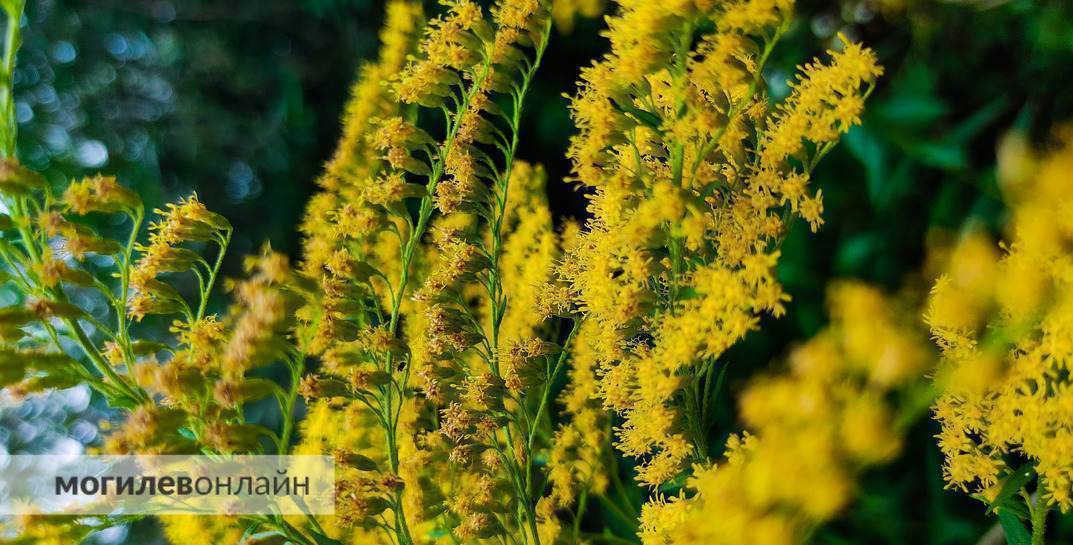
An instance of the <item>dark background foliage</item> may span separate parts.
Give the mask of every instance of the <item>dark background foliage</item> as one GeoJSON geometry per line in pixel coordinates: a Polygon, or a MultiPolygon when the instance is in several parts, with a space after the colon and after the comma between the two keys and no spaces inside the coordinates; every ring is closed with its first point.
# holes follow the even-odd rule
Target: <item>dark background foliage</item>
{"type": "MultiPolygon", "coordinates": [[[[383,5],[370,0],[29,0],[16,78],[19,151],[23,161],[57,179],[101,171],[118,176],[155,206],[195,191],[211,207],[233,220],[237,235],[226,270],[235,275],[240,256],[266,242],[295,256],[300,242],[295,227],[323,161],[330,155],[339,131],[339,114],[358,64],[375,53],[383,5]]],[[[994,229],[1002,223],[1004,211],[995,179],[995,143],[1013,127],[1043,142],[1052,126],[1073,116],[1073,5],[1060,0],[883,0],[878,2],[801,0],[798,21],[775,56],[767,79],[771,96],[783,96],[794,66],[832,46],[839,31],[876,49],[887,72],[870,101],[863,125],[851,132],[813,175],[826,197],[826,224],[817,236],[796,224],[783,246],[779,274],[793,300],[786,318],[764,322],[762,329],[727,355],[729,393],[755,372],[777,363],[790,345],[815,333],[825,323],[824,292],[831,279],[858,278],[918,294],[927,287],[923,269],[928,245],[971,223],[994,229]]],[[[865,476],[857,505],[843,519],[816,534],[817,543],[975,544],[992,524],[977,501],[942,489],[940,462],[932,437],[937,428],[924,416],[912,430],[901,460],[865,476]]],[[[563,94],[571,92],[579,68],[605,51],[601,20],[580,20],[571,33],[555,35],[529,99],[520,156],[548,167],[552,205],[561,218],[585,218],[583,193],[562,181],[570,176],[564,153],[572,128],[563,94]]],[[[733,395],[722,395],[715,443],[735,428],[733,395]]],[[[1068,518],[1053,532],[1057,543],[1073,535],[1068,518]]],[[[588,522],[599,525],[606,514],[594,508],[588,522]]],[[[150,542],[144,528],[129,538],[133,542],[150,542]]]]}

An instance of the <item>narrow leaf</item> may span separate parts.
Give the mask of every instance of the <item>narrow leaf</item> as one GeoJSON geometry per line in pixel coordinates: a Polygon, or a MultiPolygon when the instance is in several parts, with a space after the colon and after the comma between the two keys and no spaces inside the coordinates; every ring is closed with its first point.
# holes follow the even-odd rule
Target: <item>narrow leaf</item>
{"type": "Polygon", "coordinates": [[[1005,511],[1000,511],[998,516],[1000,524],[1003,528],[1007,545],[1031,545],[1031,537],[1028,531],[1020,520],[1016,516],[1009,512],[1005,511]]]}

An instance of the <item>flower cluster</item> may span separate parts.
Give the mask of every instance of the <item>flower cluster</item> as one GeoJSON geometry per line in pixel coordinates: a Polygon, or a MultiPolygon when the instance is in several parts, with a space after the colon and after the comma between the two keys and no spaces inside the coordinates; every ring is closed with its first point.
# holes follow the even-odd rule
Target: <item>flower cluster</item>
{"type": "Polygon", "coordinates": [[[522,103],[548,41],[551,19],[546,6],[535,0],[502,1],[487,10],[471,0],[448,0],[439,16],[420,23],[417,3],[396,2],[389,10],[379,63],[364,71],[344,121],[344,138],[307,213],[303,275],[320,286],[323,295],[300,311],[299,346],[319,359],[319,367],[301,380],[300,392],[316,411],[341,411],[360,440],[320,435],[319,426],[305,426],[299,450],[336,453],[343,473],[340,510],[327,526],[333,532],[371,539],[367,530],[377,525],[400,543],[420,542],[431,532],[447,533],[461,541],[511,533],[536,537],[534,445],[541,445],[552,378],[563,362],[562,351],[540,336],[554,331],[531,311],[539,299],[539,287],[550,280],[559,251],[544,190],[543,170],[515,160],[522,103]],[[441,113],[444,123],[429,122],[429,117],[441,113]],[[390,83],[376,88],[366,78],[390,83]]]}
{"type": "Polygon", "coordinates": [[[277,361],[287,361],[290,366],[296,365],[289,340],[293,322],[290,318],[302,300],[292,287],[293,273],[282,255],[266,251],[262,256],[247,259],[248,278],[229,284],[235,300],[230,312],[220,321],[214,314],[174,321],[171,330],[175,337],[174,345],[156,345],[141,353],[132,371],[139,385],[151,394],[153,403],[140,405],[106,441],[105,450],[115,453],[137,452],[186,453],[202,448],[224,453],[258,452],[263,450],[262,437],[278,443],[282,440],[260,426],[244,422],[242,407],[246,403],[274,395],[286,414],[295,394],[288,395],[271,380],[251,377],[249,372],[277,361]],[[180,427],[190,429],[193,439],[173,432],[180,427]],[[170,357],[161,362],[157,353],[166,348],[170,357]]]}
{"type": "Polygon", "coordinates": [[[325,295],[321,310],[323,316],[304,316],[307,321],[315,321],[320,325],[316,336],[307,340],[310,352],[317,353],[327,348],[328,340],[338,335],[353,334],[354,327],[347,319],[347,299],[361,299],[365,282],[379,280],[373,273],[394,274],[399,257],[394,238],[409,229],[396,213],[404,209],[405,199],[425,195],[425,188],[408,182],[402,175],[382,173],[382,161],[373,141],[367,136],[376,129],[385,130],[381,119],[398,115],[401,107],[383,83],[401,70],[414,46],[422,27],[423,13],[420,2],[397,0],[388,3],[384,27],[380,34],[382,45],[378,59],[374,62],[363,65],[345,108],[342,138],[318,182],[323,190],[311,197],[300,229],[304,235],[302,272],[307,276],[318,280],[325,295]]]}
{"type": "MultiPolygon", "coordinates": [[[[100,175],[70,182],[57,191],[41,177],[10,159],[0,166],[0,187],[8,215],[0,217],[0,254],[4,256],[3,283],[11,283],[24,300],[0,310],[0,383],[17,396],[84,383],[97,390],[114,409],[119,425],[103,424],[103,445],[92,449],[112,453],[246,453],[279,452],[289,440],[289,423],[278,432],[245,420],[245,403],[274,396],[287,423],[292,421],[297,385],[288,390],[267,379],[252,377],[252,370],[283,360],[296,378],[303,372],[290,340],[293,313],[309,288],[291,271],[284,256],[270,252],[247,260],[248,278],[228,284],[235,297],[231,311],[222,317],[207,312],[231,235],[231,225],[192,195],[155,212],[160,216],[143,231],[145,211],[141,199],[114,178],[100,175]],[[149,316],[171,318],[174,337],[143,335],[137,323],[149,316]],[[203,256],[207,247],[216,246],[212,264],[203,256]]],[[[55,524],[39,523],[22,533],[31,539],[76,542],[95,527],[55,518],[55,524]]],[[[235,524],[196,519],[194,526],[204,528],[203,535],[227,535],[235,524]]],[[[181,523],[166,520],[168,529],[181,523]]]]}
{"type": "Polygon", "coordinates": [[[1005,242],[997,246],[984,233],[968,234],[951,254],[945,274],[935,283],[925,317],[944,358],[935,380],[941,392],[933,411],[942,428],[937,441],[945,457],[944,475],[949,487],[981,494],[980,498],[1002,509],[1009,497],[999,492],[1008,487],[1012,494],[1029,482],[1022,475],[1039,474],[1039,491],[1046,504],[1067,511],[1073,504],[1073,391],[1070,380],[1070,358],[1073,353],[1073,286],[1069,283],[1073,251],[1073,222],[1067,196],[1071,188],[1069,173],[1073,165],[1073,140],[1063,135],[1057,150],[1037,159],[1012,136],[999,160],[1004,193],[1011,211],[1005,242]],[[1027,459],[1030,465],[1017,469],[1016,459],[1027,459]],[[1019,484],[1004,487],[1012,479],[1019,484]]]}
{"type": "MultiPolygon", "coordinates": [[[[234,296],[231,310],[222,316],[209,313],[209,300],[215,290],[232,226],[193,195],[156,211],[159,218],[143,230],[145,209],[139,196],[112,177],[98,175],[61,185],[62,191],[12,159],[0,165],[0,196],[8,213],[0,217],[0,253],[3,257],[3,283],[10,283],[23,299],[0,310],[0,383],[16,396],[88,383],[113,407],[119,424],[102,423],[103,442],[92,450],[115,454],[263,453],[284,451],[291,437],[298,378],[303,371],[291,337],[294,312],[311,287],[291,270],[284,256],[268,251],[246,260],[247,278],[225,283],[234,296]],[[285,423],[279,431],[246,420],[245,403],[275,397],[285,423]],[[283,361],[294,378],[291,387],[253,376],[256,370],[283,361]],[[172,319],[172,335],[145,335],[137,322],[163,319],[172,319]],[[211,264],[204,256],[207,247],[215,250],[211,264]]],[[[95,527],[58,517],[53,525],[39,522],[21,533],[30,540],[79,541],[95,527]]],[[[164,521],[170,535],[185,535],[175,528],[201,528],[203,537],[233,535],[236,521],[176,520],[164,521]]]]}
{"type": "Polygon", "coordinates": [[[563,528],[555,512],[570,509],[590,495],[597,496],[604,495],[608,488],[609,478],[610,417],[600,405],[597,394],[598,389],[596,367],[600,359],[595,343],[598,335],[596,322],[589,321],[580,324],[570,345],[570,368],[567,373],[568,381],[559,398],[566,420],[554,434],[548,458],[549,493],[538,501],[537,513],[541,523],[540,528],[541,542],[554,543],[561,535],[563,528]]]}
{"type": "Polygon", "coordinates": [[[139,196],[112,177],[100,175],[68,183],[59,199],[53,197],[51,187],[44,179],[10,159],[0,169],[5,198],[15,199],[0,226],[6,233],[0,244],[5,259],[6,281],[12,282],[26,298],[24,308],[4,308],[4,353],[34,354],[27,363],[20,363],[18,372],[6,371],[7,383],[22,381],[15,389],[25,393],[85,380],[116,406],[130,408],[150,401],[150,395],[132,374],[136,364],[146,357],[151,359],[166,346],[131,336],[131,321],[150,315],[182,314],[190,324],[211,319],[204,314],[232,228],[225,219],[209,210],[194,196],[169,205],[159,221],[149,227],[149,245],[138,244],[145,210],[139,196]],[[199,279],[199,303],[193,308],[169,275],[191,272],[199,279]],[[90,225],[99,214],[130,226],[125,240],[101,234],[90,225]],[[80,290],[107,301],[107,311],[102,315],[72,304],[70,295],[80,290]],[[191,246],[211,241],[218,243],[216,265],[211,265],[191,246]],[[81,351],[80,358],[70,359],[64,351],[64,338],[73,341],[81,351]],[[89,254],[103,258],[87,262],[89,254]],[[54,362],[46,367],[34,362],[54,362]]]}
{"type": "MultiPolygon", "coordinates": [[[[137,195],[106,175],[73,182],[55,199],[51,183],[12,160],[0,162],[2,281],[13,283],[26,300],[0,310],[0,385],[21,393],[87,382],[124,412],[100,448],[107,453],[329,454],[337,465],[336,511],[332,517],[164,518],[168,539],[302,544],[578,543],[589,500],[599,500],[629,525],[646,493],[626,494],[616,461],[619,453],[636,458],[636,480],[650,490],[639,528],[645,543],[789,542],[842,509],[852,494],[854,472],[897,453],[899,438],[887,397],[922,372],[926,359],[888,300],[871,288],[849,283],[832,291],[830,328],[791,355],[791,372],[755,380],[740,402],[747,433],[730,439],[726,463],[711,465],[712,388],[722,355],[768,315],[781,316],[788,299],[774,273],[790,221],[802,218],[814,232],[822,223],[822,195],[811,187],[811,171],[860,117],[865,99],[882,71],[871,51],[851,42],[803,66],[778,104],[766,97],[765,65],[792,18],[793,0],[673,0],[668,4],[623,0],[608,21],[609,54],[584,70],[569,107],[578,131],[569,144],[574,179],[588,192],[590,219],[554,226],[544,168],[518,159],[523,107],[556,22],[567,28],[576,15],[595,16],[604,6],[601,0],[441,0],[429,19],[420,0],[389,0],[378,58],[362,66],[343,115],[342,136],[305,211],[301,260],[295,265],[269,248],[245,259],[242,278],[218,281],[233,228],[194,195],[164,206],[143,233],[144,207],[137,195]],[[107,301],[107,313],[73,303],[77,289],[107,301]],[[91,215],[107,214],[111,231],[131,227],[122,237],[100,235],[91,215]],[[219,283],[232,299],[226,308],[209,304],[219,283]],[[170,320],[169,335],[135,335],[170,320]]],[[[68,539],[71,526],[41,527],[40,540],[68,539]]]]}
{"type": "Polygon", "coordinates": [[[609,19],[611,54],[582,72],[581,88],[570,104],[578,131],[568,151],[578,181],[594,189],[589,207],[592,217],[560,270],[585,318],[599,323],[599,397],[624,418],[616,444],[623,452],[641,459],[637,480],[654,487],[679,475],[690,458],[706,458],[703,387],[722,352],[754,328],[761,314],[781,315],[787,298],[773,274],[788,221],[801,216],[816,230],[822,222],[821,194],[808,191],[810,171],[851,125],[857,123],[864,97],[882,71],[871,51],[851,43],[802,69],[789,97],[773,107],[762,91],[764,64],[790,20],[793,2],[722,2],[680,1],[673,5],[623,2],[617,15],[609,19]]]}
{"type": "Polygon", "coordinates": [[[873,287],[857,283],[835,284],[830,293],[830,326],[790,354],[788,372],[753,379],[740,398],[741,417],[747,431],[730,437],[723,463],[698,466],[687,484],[693,495],[673,497],[646,504],[640,520],[644,544],[735,543],[750,541],[774,545],[799,543],[808,530],[834,517],[854,495],[854,474],[862,468],[889,460],[898,452],[901,442],[895,407],[888,400],[887,394],[922,379],[930,359],[911,318],[916,307],[899,313],[899,305],[873,287]]]}
{"type": "Polygon", "coordinates": [[[577,18],[595,18],[603,14],[605,7],[605,0],[552,0],[552,4],[551,13],[557,28],[563,33],[568,34],[572,31],[577,18]]]}
{"type": "Polygon", "coordinates": [[[198,199],[195,194],[176,203],[168,203],[167,210],[154,210],[162,219],[150,224],[149,245],[135,245],[139,258],[129,277],[129,286],[135,294],[130,298],[128,313],[131,318],[140,321],[148,314],[173,314],[185,311],[189,318],[192,314],[181,295],[169,285],[158,278],[162,273],[180,273],[194,271],[200,264],[205,266],[198,274],[212,275],[215,271],[195,251],[179,246],[184,243],[200,243],[212,241],[218,243],[221,254],[228,243],[231,227],[225,218],[208,210],[198,199]]]}

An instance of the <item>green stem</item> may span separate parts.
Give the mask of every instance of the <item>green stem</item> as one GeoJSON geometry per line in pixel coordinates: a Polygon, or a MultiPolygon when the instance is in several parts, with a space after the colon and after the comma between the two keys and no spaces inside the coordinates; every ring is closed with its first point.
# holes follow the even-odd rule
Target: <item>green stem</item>
{"type": "Polygon", "coordinates": [[[1036,496],[1035,505],[1029,504],[1031,515],[1032,534],[1031,535],[1031,545],[1045,545],[1046,521],[1049,509],[1042,496],[1037,493],[1036,496]]]}
{"type": "Polygon", "coordinates": [[[410,267],[417,248],[431,218],[433,210],[433,197],[437,186],[444,173],[446,158],[450,153],[461,124],[462,116],[472,99],[479,90],[481,83],[487,78],[490,68],[490,62],[486,60],[479,77],[475,78],[472,86],[465,92],[459,108],[450,124],[447,136],[429,175],[426,190],[427,195],[422,198],[418,213],[418,220],[407,240],[402,254],[399,280],[394,291],[389,329],[392,334],[396,333],[401,311],[401,304],[409,281],[410,267]]]}
{"type": "MultiPolygon", "coordinates": [[[[14,117],[13,78],[17,51],[21,43],[20,23],[25,5],[24,0],[15,0],[4,4],[6,20],[2,66],[0,70],[0,113],[3,117],[0,139],[0,154],[7,158],[14,157],[16,150],[17,122],[14,117]]],[[[77,342],[99,372],[113,382],[115,387],[135,401],[145,400],[146,396],[140,389],[133,388],[120,378],[104,359],[77,322],[70,318],[63,321],[73,333],[77,342]]],[[[40,257],[35,240],[24,222],[20,221],[18,229],[26,252],[33,263],[40,263],[40,257]]],[[[26,215],[25,204],[21,199],[17,199],[10,208],[15,216],[26,215]]]]}
{"type": "MultiPolygon", "coordinates": [[[[637,509],[627,493],[625,486],[620,476],[620,469],[617,457],[614,454],[610,444],[605,444],[605,449],[611,453],[609,457],[609,469],[608,473],[611,478],[612,487],[621,504],[621,510],[632,515],[625,518],[630,522],[636,526],[636,519],[639,514],[637,509]]],[[[613,498],[609,496],[600,496],[612,503],[616,502],[613,498]]]]}
{"type": "Polygon", "coordinates": [[[208,301],[216,280],[229,244],[232,234],[232,230],[228,229],[224,231],[223,238],[218,241],[219,245],[219,251],[209,277],[204,287],[196,316],[196,320],[201,320],[204,316],[208,301]]]}
{"type": "MultiPolygon", "coordinates": [[[[522,82],[513,95],[513,109],[510,121],[511,141],[504,157],[505,165],[499,180],[497,210],[493,219],[491,265],[489,276],[492,287],[490,291],[492,310],[492,330],[490,368],[495,375],[499,376],[499,330],[507,311],[507,299],[504,293],[499,263],[502,252],[502,233],[509,193],[510,181],[519,138],[519,128],[525,98],[532,80],[541,63],[550,38],[552,21],[550,15],[545,22],[540,41],[536,46],[534,59],[522,76],[522,82]]],[[[529,436],[524,447],[524,482],[519,483],[519,496],[517,500],[527,520],[533,544],[539,545],[540,539],[531,492],[533,463],[532,456],[532,444],[549,396],[551,383],[565,360],[565,349],[560,355],[554,370],[548,376],[536,415],[530,422],[529,436]]],[[[523,414],[527,412],[525,404],[520,403],[523,414]]],[[[510,423],[506,431],[510,437],[510,423]]],[[[574,335],[575,327],[571,332],[570,337],[574,335]]]]}
{"type": "Polygon", "coordinates": [[[5,158],[15,157],[17,132],[17,123],[14,114],[13,78],[17,50],[21,44],[20,22],[25,5],[24,0],[15,0],[10,2],[5,2],[4,6],[7,17],[5,32],[2,72],[0,72],[0,110],[3,116],[3,129],[0,141],[0,152],[5,158]]]}
{"type": "Polygon", "coordinates": [[[555,366],[549,375],[546,382],[537,412],[533,419],[527,442],[531,450],[543,414],[550,398],[550,390],[554,381],[565,361],[568,353],[568,348],[576,334],[579,328],[578,321],[575,321],[568,336],[563,345],[555,366]]]}
{"type": "Polygon", "coordinates": [[[97,349],[78,323],[72,319],[64,319],[64,323],[71,331],[82,350],[89,358],[99,372],[107,378],[126,395],[136,402],[146,401],[148,398],[144,392],[129,385],[120,377],[106,360],[102,357],[97,349]]]}
{"type": "Polygon", "coordinates": [[[540,65],[550,37],[552,20],[549,16],[541,35],[541,42],[537,44],[534,60],[523,75],[522,83],[513,96],[514,106],[510,122],[511,140],[509,147],[505,154],[505,167],[499,181],[499,196],[497,204],[498,210],[493,220],[491,261],[492,265],[489,273],[492,285],[491,295],[492,299],[493,316],[491,345],[493,349],[492,360],[492,369],[495,374],[499,375],[498,346],[499,329],[506,312],[507,302],[503,293],[501,274],[499,272],[499,262],[502,252],[502,231],[515,155],[519,139],[519,128],[524,101],[533,77],[540,65]]]}
{"type": "MultiPolygon", "coordinates": [[[[448,132],[428,179],[427,194],[421,201],[416,222],[411,231],[403,249],[398,283],[393,292],[391,315],[388,326],[391,333],[396,334],[400,317],[402,300],[406,293],[412,261],[433,213],[433,197],[437,185],[444,173],[445,161],[451,150],[461,125],[462,116],[490,73],[491,59],[486,57],[479,75],[463,95],[454,118],[449,125],[448,132]]],[[[410,369],[407,365],[399,384],[394,385],[399,393],[398,405],[392,408],[394,394],[390,386],[384,390],[384,419],[386,423],[386,438],[389,465],[392,472],[397,473],[399,464],[397,444],[397,429],[410,369]]],[[[413,543],[402,507],[401,492],[395,492],[395,530],[402,545],[413,543]]],[[[529,83],[529,78],[535,70],[550,35],[550,19],[537,53],[537,61],[528,73],[520,94],[524,96],[529,83]]],[[[516,129],[520,114],[520,97],[516,102],[514,127],[516,129]]],[[[531,530],[536,540],[535,516],[530,516],[531,530]]],[[[506,184],[504,182],[504,198],[500,205],[500,217],[505,205],[506,184]]],[[[386,370],[392,371],[393,364],[389,357],[386,370]]],[[[518,131],[514,130],[515,135],[512,149],[516,144],[518,131]]],[[[507,177],[512,157],[508,157],[507,177]]],[[[494,308],[498,307],[500,298],[493,302],[494,308]]],[[[493,340],[498,335],[494,331],[493,340]]],[[[496,355],[493,349],[493,362],[496,355]]]]}
{"type": "Polygon", "coordinates": [[[118,300],[112,299],[117,315],[117,323],[118,341],[123,350],[129,364],[133,364],[134,359],[128,333],[129,323],[127,314],[128,296],[132,256],[134,247],[140,232],[141,226],[144,219],[144,207],[140,206],[130,215],[132,222],[132,228],[123,253],[123,260],[119,269],[120,275],[120,287],[118,300]]]}
{"type": "Polygon", "coordinates": [[[580,524],[585,512],[588,496],[588,482],[586,486],[581,490],[578,501],[578,507],[574,517],[572,532],[573,534],[573,542],[578,543],[580,528],[580,524]]]}
{"type": "MultiPolygon", "coordinates": [[[[728,121],[732,119],[746,109],[751,102],[763,78],[763,72],[767,62],[777,43],[789,28],[791,19],[785,19],[770,39],[765,40],[764,49],[757,63],[755,74],[747,92],[740,100],[731,106],[727,114],[728,121]]],[[[699,168],[705,157],[717,146],[719,141],[729,127],[729,122],[722,125],[712,136],[702,148],[695,158],[691,166],[690,180],[694,179],[699,168]]]]}
{"type": "Polygon", "coordinates": [[[290,383],[287,391],[280,404],[283,421],[280,437],[280,454],[289,454],[290,444],[294,426],[294,407],[297,399],[299,384],[305,368],[305,354],[300,353],[295,357],[293,361],[288,360],[287,365],[290,372],[290,383]]]}

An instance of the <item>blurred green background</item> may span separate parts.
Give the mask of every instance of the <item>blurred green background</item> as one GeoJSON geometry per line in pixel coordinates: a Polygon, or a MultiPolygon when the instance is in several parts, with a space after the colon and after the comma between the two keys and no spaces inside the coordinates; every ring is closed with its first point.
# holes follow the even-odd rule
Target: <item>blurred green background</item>
{"type": "MultiPolygon", "coordinates": [[[[265,241],[295,256],[300,242],[295,227],[323,162],[329,157],[338,134],[340,111],[359,62],[375,53],[383,3],[364,0],[82,0],[29,0],[15,83],[21,160],[54,178],[74,177],[99,171],[116,175],[155,207],[193,191],[236,225],[236,237],[226,270],[236,274],[239,258],[265,241]]],[[[773,97],[784,95],[794,66],[832,46],[839,31],[876,49],[886,70],[861,126],[850,133],[814,174],[826,198],[826,224],[817,236],[798,224],[784,245],[779,274],[793,300],[786,318],[770,321],[729,354],[729,392],[751,375],[780,359],[792,343],[814,334],[824,324],[824,291],[834,278],[860,278],[894,289],[907,284],[923,290],[922,270],[928,238],[973,223],[996,229],[1005,215],[995,180],[995,145],[1004,133],[1014,127],[1041,141],[1053,125],[1073,117],[1073,3],[1066,1],[995,0],[929,1],[800,1],[798,21],[778,51],[766,79],[773,97]]],[[[817,543],[968,544],[978,543],[992,525],[981,503],[943,489],[932,423],[922,417],[897,464],[866,475],[858,503],[845,518],[814,536],[817,543]]],[[[572,128],[562,94],[571,92],[579,68],[605,51],[601,20],[579,20],[571,33],[555,35],[529,99],[520,157],[548,167],[551,203],[560,217],[584,218],[584,196],[573,186],[556,182],[570,175],[564,152],[572,128]]],[[[0,434],[0,443],[11,452],[30,449],[33,441],[61,441],[55,430],[50,434],[0,434]]],[[[40,413],[3,405],[0,416],[8,430],[39,417],[40,413]]],[[[724,435],[735,429],[733,396],[722,396],[717,429],[724,435]]],[[[151,526],[101,541],[155,542],[151,526]]],[[[1053,532],[1054,543],[1070,542],[1073,526],[1066,517],[1053,532]]]]}

